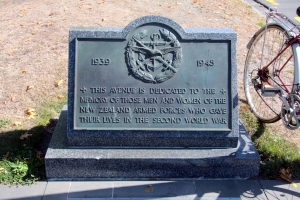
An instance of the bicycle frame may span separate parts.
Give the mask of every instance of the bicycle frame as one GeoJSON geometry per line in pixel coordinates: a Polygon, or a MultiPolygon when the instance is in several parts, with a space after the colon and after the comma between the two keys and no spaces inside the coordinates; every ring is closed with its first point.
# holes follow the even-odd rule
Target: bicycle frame
{"type": "Polygon", "coordinates": [[[300,69],[299,71],[300,63],[300,48],[299,44],[300,34],[298,34],[298,35],[288,42],[287,46],[279,52],[275,58],[268,64],[261,69],[260,78],[265,82],[271,85],[271,84],[268,79],[262,75],[265,74],[268,69],[268,67],[274,63],[291,45],[294,53],[294,64],[295,62],[294,71],[294,85],[293,89],[294,91],[289,91],[289,89],[288,89],[283,81],[280,76],[280,73],[282,70],[290,60],[292,58],[293,54],[289,57],[281,67],[280,69],[276,69],[275,72],[278,76],[278,78],[280,81],[286,92],[289,93],[293,92],[300,89],[299,87],[300,79],[300,69]]]}
{"type": "MultiPolygon", "coordinates": [[[[259,78],[270,85],[272,85],[268,78],[265,75],[268,69],[288,48],[292,46],[293,52],[280,68],[281,69],[275,69],[275,73],[276,73],[278,78],[281,83],[281,87],[276,81],[275,83],[281,88],[283,87],[287,94],[296,94],[296,92],[300,90],[300,33],[293,38],[289,41],[285,48],[278,52],[277,56],[272,59],[269,63],[260,70],[259,71],[259,78]],[[294,70],[294,80],[293,84],[292,91],[289,90],[284,82],[280,76],[280,73],[282,70],[291,59],[294,54],[294,65],[295,63],[294,70]]],[[[288,101],[287,102],[287,97],[284,93],[282,89],[279,89],[279,94],[282,98],[283,103],[288,110],[291,108],[288,101]]],[[[298,99],[297,95],[294,97],[298,99]]],[[[267,24],[265,28],[266,30],[267,28],[267,24]]],[[[299,115],[299,112],[295,113],[299,115]]]]}

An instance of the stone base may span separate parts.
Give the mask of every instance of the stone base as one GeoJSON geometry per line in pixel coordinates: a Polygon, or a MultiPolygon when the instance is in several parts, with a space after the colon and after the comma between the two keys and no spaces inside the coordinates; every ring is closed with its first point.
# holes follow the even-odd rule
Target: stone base
{"type": "Polygon", "coordinates": [[[51,141],[45,158],[47,179],[64,180],[89,179],[112,179],[116,180],[131,179],[147,180],[160,179],[197,179],[202,178],[206,179],[217,178],[246,178],[256,176],[259,171],[260,158],[242,123],[240,123],[240,136],[237,148],[217,149],[172,148],[146,148],[142,149],[126,148],[100,148],[102,149],[80,147],[80,148],[69,147],[67,141],[67,110],[63,109],[51,141]]]}

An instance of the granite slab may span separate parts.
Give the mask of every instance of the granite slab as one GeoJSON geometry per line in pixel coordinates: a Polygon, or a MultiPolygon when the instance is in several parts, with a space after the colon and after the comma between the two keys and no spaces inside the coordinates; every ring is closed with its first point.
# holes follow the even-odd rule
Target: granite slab
{"type": "Polygon", "coordinates": [[[260,158],[242,123],[239,123],[240,136],[237,148],[214,149],[210,148],[203,149],[199,148],[105,148],[69,147],[67,141],[67,106],[64,107],[52,138],[45,158],[47,178],[57,180],[81,180],[85,179],[114,180],[149,180],[172,179],[211,179],[224,178],[241,179],[256,176],[259,170],[260,158]]]}

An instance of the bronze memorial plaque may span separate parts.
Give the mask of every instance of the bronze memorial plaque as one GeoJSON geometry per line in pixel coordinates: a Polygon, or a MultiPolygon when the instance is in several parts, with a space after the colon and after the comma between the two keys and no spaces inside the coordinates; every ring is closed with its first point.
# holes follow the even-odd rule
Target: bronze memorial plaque
{"type": "Polygon", "coordinates": [[[76,38],[75,46],[76,50],[75,59],[74,120],[74,130],[160,130],[164,131],[173,130],[185,130],[192,131],[197,130],[228,131],[232,129],[231,113],[232,108],[231,81],[231,40],[184,39],[175,31],[171,28],[162,24],[145,24],[128,33],[127,38],[76,38]]]}

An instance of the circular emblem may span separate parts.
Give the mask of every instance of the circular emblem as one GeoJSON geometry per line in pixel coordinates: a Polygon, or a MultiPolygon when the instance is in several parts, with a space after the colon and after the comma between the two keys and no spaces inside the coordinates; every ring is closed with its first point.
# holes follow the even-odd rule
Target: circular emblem
{"type": "Polygon", "coordinates": [[[132,36],[132,38],[130,39],[126,48],[126,61],[129,69],[133,74],[137,78],[144,82],[151,83],[161,83],[171,78],[179,69],[181,62],[182,54],[182,50],[179,42],[173,33],[165,29],[159,29],[159,32],[148,35],[148,30],[142,29],[132,36]]]}

